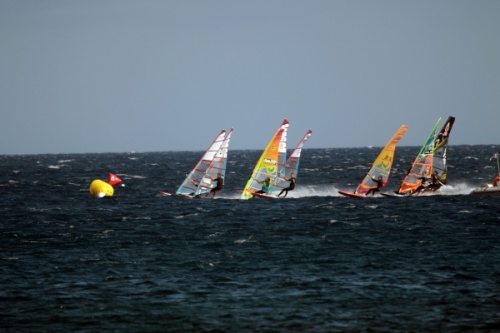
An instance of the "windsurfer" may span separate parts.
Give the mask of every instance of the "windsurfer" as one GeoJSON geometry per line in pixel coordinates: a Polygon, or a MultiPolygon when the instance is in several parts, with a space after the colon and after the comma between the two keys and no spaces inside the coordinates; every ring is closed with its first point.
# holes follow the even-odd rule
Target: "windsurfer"
{"type": "Polygon", "coordinates": [[[492,186],[496,187],[499,186],[500,178],[500,174],[498,174],[495,178],[492,184],[492,186]]]}
{"type": "Polygon", "coordinates": [[[427,189],[429,189],[433,191],[437,190],[442,184],[439,179],[438,172],[436,169],[431,176],[430,183],[427,187],[427,189]]]}
{"type": "Polygon", "coordinates": [[[288,187],[287,188],[283,188],[279,194],[277,195],[278,197],[285,192],[284,198],[285,197],[286,197],[289,191],[294,189],[296,184],[296,179],[294,173],[291,173],[291,174],[290,178],[284,177],[285,181],[289,181],[290,183],[288,187]]]}
{"type": "Polygon", "coordinates": [[[270,189],[270,177],[266,177],[264,181],[260,181],[256,179],[255,179],[258,183],[262,185],[262,189],[253,193],[264,194],[268,194],[270,189]]]}
{"type": "Polygon", "coordinates": [[[223,186],[223,180],[222,175],[221,173],[217,173],[217,177],[211,181],[216,182],[216,186],[211,189],[205,196],[207,197],[211,194],[212,194],[212,198],[214,198],[216,194],[216,192],[221,190],[223,186]]]}
{"type": "Polygon", "coordinates": [[[416,178],[419,180],[421,180],[421,182],[419,186],[412,190],[410,190],[409,195],[411,195],[415,194],[428,187],[429,183],[429,179],[426,174],[425,172],[416,178]]]}
{"type": "Polygon", "coordinates": [[[379,192],[382,188],[384,184],[383,183],[383,179],[381,175],[380,175],[376,178],[372,176],[367,173],[367,174],[371,179],[372,181],[376,183],[376,187],[374,187],[370,188],[366,194],[367,197],[368,195],[368,194],[372,193],[372,197],[375,193],[375,192],[379,192]]]}
{"type": "Polygon", "coordinates": [[[438,171],[436,170],[431,174],[431,178],[429,179],[425,173],[421,175],[421,176],[416,179],[418,179],[422,180],[422,183],[410,194],[413,194],[426,190],[434,191],[438,189],[442,184],[439,180],[438,171]]]}

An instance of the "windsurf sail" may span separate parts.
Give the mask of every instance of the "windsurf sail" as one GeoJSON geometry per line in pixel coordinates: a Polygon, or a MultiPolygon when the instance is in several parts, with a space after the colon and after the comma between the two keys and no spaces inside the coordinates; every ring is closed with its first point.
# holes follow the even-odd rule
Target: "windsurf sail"
{"type": "MultiPolygon", "coordinates": [[[[377,179],[381,175],[384,187],[388,183],[397,144],[405,134],[408,128],[406,125],[402,125],[395,133],[382,150],[374,161],[371,167],[354,192],[354,194],[365,195],[370,189],[378,187],[372,178],[377,179]]],[[[347,192],[339,191],[342,195],[347,192]]]]}
{"type": "Polygon", "coordinates": [[[292,173],[294,173],[296,179],[298,174],[299,163],[302,149],[304,144],[312,134],[312,130],[310,128],[303,137],[287,159],[283,166],[279,170],[279,172],[276,184],[271,190],[273,192],[277,190],[281,191],[284,188],[288,187],[289,183],[286,179],[289,179],[292,173]]]}
{"type": "Polygon", "coordinates": [[[271,184],[275,185],[277,180],[278,170],[285,164],[286,154],[286,145],[287,131],[290,123],[285,119],[284,119],[281,125],[268,144],[257,162],[243,190],[241,197],[243,199],[248,199],[253,197],[253,192],[260,190],[263,186],[258,182],[263,180],[268,176],[271,180],[271,184]]]}
{"type": "Polygon", "coordinates": [[[494,154],[490,159],[490,160],[495,159],[496,159],[497,163],[497,175],[500,175],[500,155],[498,152],[494,154]]]}
{"type": "MultiPolygon", "coordinates": [[[[215,138],[211,144],[194,167],[189,173],[181,184],[176,192],[177,195],[184,195],[193,196],[203,194],[209,191],[210,189],[211,178],[213,173],[222,172],[225,174],[225,168],[227,156],[227,146],[221,154],[221,148],[223,147],[224,143],[229,144],[229,138],[226,142],[226,130],[222,130],[215,138]],[[208,177],[207,173],[211,173],[208,177]]],[[[229,136],[232,132],[232,128],[229,133],[229,136]]]]}
{"type": "Polygon", "coordinates": [[[434,147],[433,168],[432,172],[438,171],[438,179],[442,184],[446,184],[447,180],[447,155],[449,136],[451,132],[455,119],[453,116],[449,116],[436,138],[434,143],[434,147]]]}
{"type": "Polygon", "coordinates": [[[195,195],[207,193],[214,187],[213,180],[216,179],[219,173],[221,174],[223,181],[225,178],[229,143],[233,129],[232,127],[226,135],[220,148],[209,166],[206,171],[195,194],[195,195]]]}
{"type": "Polygon", "coordinates": [[[496,187],[500,186],[500,156],[498,152],[497,151],[489,160],[496,159],[497,169],[497,173],[492,183],[492,186],[496,187]]]}
{"type": "Polygon", "coordinates": [[[411,195],[423,182],[422,176],[430,179],[433,167],[434,147],[436,136],[436,131],[438,126],[441,121],[441,116],[437,121],[411,166],[396,193],[403,195],[411,195]]]}

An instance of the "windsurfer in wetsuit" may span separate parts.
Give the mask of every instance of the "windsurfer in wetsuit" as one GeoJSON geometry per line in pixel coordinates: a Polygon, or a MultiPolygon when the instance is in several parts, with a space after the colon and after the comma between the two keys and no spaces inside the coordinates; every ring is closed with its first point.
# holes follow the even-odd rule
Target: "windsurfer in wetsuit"
{"type": "Polygon", "coordinates": [[[439,180],[438,172],[436,169],[431,176],[430,183],[427,187],[427,189],[429,189],[433,191],[438,189],[442,184],[439,180]]]}
{"type": "Polygon", "coordinates": [[[500,178],[500,174],[496,176],[492,184],[492,186],[496,187],[499,186],[500,178]]]}
{"type": "Polygon", "coordinates": [[[208,197],[212,192],[212,198],[214,198],[216,194],[216,192],[221,190],[223,186],[223,181],[222,174],[220,173],[218,173],[216,178],[211,181],[216,182],[216,186],[211,189],[205,196],[208,197]]]}
{"type": "Polygon", "coordinates": [[[264,181],[260,181],[256,179],[255,179],[258,183],[262,185],[262,189],[253,193],[264,194],[268,194],[270,189],[270,177],[266,177],[264,181]]]}
{"type": "Polygon", "coordinates": [[[368,176],[370,177],[372,181],[376,183],[376,187],[370,188],[368,192],[367,191],[366,196],[368,196],[368,194],[372,193],[372,197],[375,193],[375,192],[379,192],[382,189],[383,185],[383,179],[381,175],[380,175],[376,178],[375,178],[367,173],[368,176]]]}
{"type": "Polygon", "coordinates": [[[425,173],[421,175],[421,176],[416,179],[418,179],[422,180],[422,183],[410,194],[414,194],[425,190],[428,189],[432,191],[436,190],[443,184],[439,181],[438,172],[436,169],[431,175],[431,179],[429,179],[425,173]]]}
{"type": "Polygon", "coordinates": [[[286,197],[289,191],[294,189],[296,184],[296,179],[294,173],[291,173],[291,174],[290,178],[288,178],[284,177],[285,181],[289,181],[290,182],[288,187],[287,188],[283,188],[279,194],[276,196],[280,197],[281,193],[282,195],[284,191],[285,193],[284,197],[286,197]]]}
{"type": "Polygon", "coordinates": [[[430,181],[426,174],[424,173],[417,177],[417,179],[421,180],[421,182],[419,186],[417,187],[412,191],[410,191],[409,195],[415,194],[421,191],[422,191],[430,186],[430,181]]]}

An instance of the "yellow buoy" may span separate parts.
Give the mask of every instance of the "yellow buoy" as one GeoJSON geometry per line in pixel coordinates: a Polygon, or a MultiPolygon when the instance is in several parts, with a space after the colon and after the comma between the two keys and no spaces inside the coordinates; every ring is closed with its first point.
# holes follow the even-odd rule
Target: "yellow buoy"
{"type": "Polygon", "coordinates": [[[106,182],[101,180],[93,180],[91,184],[89,189],[90,193],[93,197],[98,197],[100,198],[106,196],[113,196],[114,192],[113,186],[106,182]]]}

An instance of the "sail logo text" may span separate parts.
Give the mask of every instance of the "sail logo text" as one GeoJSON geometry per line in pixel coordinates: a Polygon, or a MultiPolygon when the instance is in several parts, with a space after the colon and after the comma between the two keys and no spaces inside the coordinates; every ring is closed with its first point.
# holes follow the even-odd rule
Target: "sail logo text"
{"type": "Polygon", "coordinates": [[[271,160],[266,158],[262,161],[268,164],[276,165],[278,163],[274,160],[271,160]]]}

